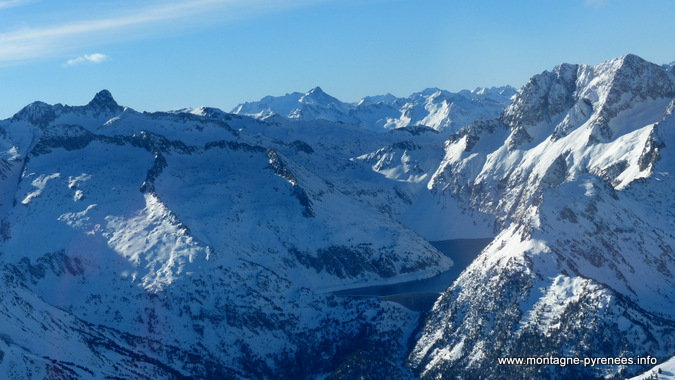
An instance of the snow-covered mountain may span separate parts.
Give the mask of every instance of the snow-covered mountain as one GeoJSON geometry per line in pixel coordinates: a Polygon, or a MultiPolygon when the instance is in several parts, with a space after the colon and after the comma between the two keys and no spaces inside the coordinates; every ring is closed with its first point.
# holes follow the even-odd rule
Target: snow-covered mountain
{"type": "Polygon", "coordinates": [[[675,136],[675,75],[632,54],[594,66],[564,64],[532,78],[497,120],[476,122],[447,141],[445,158],[428,187],[496,216],[500,232],[491,244],[441,297],[431,313],[408,361],[422,379],[440,376],[553,378],[620,377],[646,369],[645,365],[547,366],[496,365],[499,357],[611,357],[635,359],[649,355],[664,359],[675,353],[675,198],[673,177],[675,136]]]}
{"type": "MultiPolygon", "coordinates": [[[[456,378],[573,378],[634,376],[654,365],[536,366],[498,365],[498,357],[657,357],[660,364],[675,354],[675,184],[670,173],[675,166],[675,76],[671,65],[658,66],[631,55],[593,66],[564,64],[535,76],[518,92],[508,87],[451,93],[431,88],[403,99],[388,95],[367,97],[354,104],[344,103],[317,89],[240,105],[231,114],[209,107],[143,114],[119,105],[108,91],[101,91],[85,107],[32,103],[0,124],[0,282],[0,377],[7,378],[456,378]],[[337,297],[332,291],[426,279],[450,268],[454,261],[435,249],[432,240],[495,238],[438,299],[431,310],[413,311],[385,297],[337,297]]],[[[430,295],[405,294],[412,300],[430,295]]]]}
{"type": "Polygon", "coordinates": [[[275,115],[280,115],[290,119],[305,120],[321,119],[357,125],[375,131],[382,131],[410,126],[424,126],[440,131],[452,133],[478,119],[488,119],[497,117],[503,108],[510,103],[512,96],[516,93],[515,89],[509,86],[494,88],[480,88],[473,91],[464,90],[457,93],[432,88],[413,94],[407,98],[398,98],[390,94],[366,97],[355,103],[345,103],[327,94],[317,87],[304,94],[297,92],[278,97],[267,96],[259,101],[242,103],[232,110],[233,114],[247,115],[262,119],[275,115]]]}
{"type": "MultiPolygon", "coordinates": [[[[290,136],[289,127],[201,108],[202,117],[188,112],[143,114],[118,106],[109,92],[102,90],[87,106],[77,107],[33,103],[0,124],[2,170],[0,258],[7,291],[2,300],[0,320],[11,329],[2,332],[0,372],[12,378],[61,376],[166,377],[301,377],[332,372],[347,360],[358,360],[362,354],[402,364],[407,335],[418,315],[398,305],[370,299],[337,298],[328,291],[369,284],[377,285],[432,276],[452,266],[452,261],[396,219],[394,213],[379,204],[403,204],[394,187],[379,192],[366,178],[356,178],[349,186],[323,174],[336,165],[355,171],[360,170],[350,157],[398,139],[352,128],[350,153],[320,143],[319,137],[336,135],[332,143],[343,148],[345,126],[331,123],[292,126],[303,139],[278,140],[277,135],[290,136]],[[53,345],[43,345],[40,336],[52,336],[53,345]],[[378,200],[361,200],[361,191],[378,200]],[[301,132],[311,127],[315,136],[301,132]],[[54,349],[66,345],[73,350],[54,349]]],[[[403,371],[403,367],[383,363],[391,371],[403,371]]],[[[361,176],[380,178],[379,174],[368,170],[361,176]]]]}

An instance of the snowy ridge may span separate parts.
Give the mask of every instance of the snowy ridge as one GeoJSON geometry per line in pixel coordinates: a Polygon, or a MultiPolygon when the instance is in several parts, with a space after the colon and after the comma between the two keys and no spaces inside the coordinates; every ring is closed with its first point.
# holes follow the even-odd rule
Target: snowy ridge
{"type": "Polygon", "coordinates": [[[497,217],[501,233],[438,301],[409,360],[421,377],[449,376],[532,377],[621,377],[647,369],[643,366],[553,367],[494,366],[497,357],[516,356],[638,357],[650,354],[665,358],[675,352],[675,307],[675,264],[674,213],[672,171],[675,122],[671,110],[675,95],[675,77],[664,69],[631,55],[594,66],[562,65],[532,78],[498,120],[476,123],[448,140],[445,146],[446,156],[429,185],[433,190],[461,200],[497,217]]]}
{"type": "Polygon", "coordinates": [[[355,103],[345,103],[325,93],[317,87],[304,94],[296,92],[279,97],[268,96],[257,102],[249,102],[241,104],[232,110],[233,114],[248,115],[262,120],[276,114],[291,119],[311,120],[320,119],[358,125],[371,130],[381,132],[391,129],[418,126],[425,126],[440,131],[454,132],[473,121],[481,118],[486,119],[496,117],[510,101],[515,92],[513,88],[506,86],[497,88],[480,88],[473,91],[464,90],[457,93],[453,93],[434,88],[413,94],[407,98],[397,98],[391,94],[366,97],[355,103]]]}

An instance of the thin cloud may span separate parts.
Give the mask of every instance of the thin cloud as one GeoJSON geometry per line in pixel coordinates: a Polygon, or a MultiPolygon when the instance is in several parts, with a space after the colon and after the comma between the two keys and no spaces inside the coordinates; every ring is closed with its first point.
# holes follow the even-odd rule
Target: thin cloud
{"type": "Polygon", "coordinates": [[[3,1],[0,1],[0,10],[4,9],[9,8],[20,6],[35,1],[33,0],[7,0],[3,1]]]}
{"type": "MultiPolygon", "coordinates": [[[[59,25],[39,28],[27,28],[17,31],[0,33],[0,62],[17,62],[51,56],[82,47],[96,45],[102,39],[109,41],[118,41],[129,39],[143,38],[154,32],[137,33],[141,27],[169,21],[192,20],[197,16],[204,18],[205,15],[216,13],[226,19],[237,17],[236,15],[257,13],[261,10],[273,10],[317,2],[317,0],[292,0],[273,2],[258,0],[193,0],[175,2],[137,9],[128,9],[114,17],[73,21],[59,25]]],[[[0,1],[0,4],[17,3],[21,0],[0,1]]]]}
{"type": "Polygon", "coordinates": [[[106,55],[98,53],[92,54],[86,54],[82,56],[72,59],[68,60],[65,64],[65,66],[74,66],[84,64],[99,64],[109,59],[110,58],[106,55]]]}

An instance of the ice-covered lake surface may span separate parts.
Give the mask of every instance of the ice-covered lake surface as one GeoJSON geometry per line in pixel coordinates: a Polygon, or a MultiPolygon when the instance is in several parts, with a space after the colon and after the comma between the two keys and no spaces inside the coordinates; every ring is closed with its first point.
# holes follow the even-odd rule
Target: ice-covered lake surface
{"type": "Polygon", "coordinates": [[[459,239],[431,242],[434,247],[454,261],[452,268],[433,277],[425,279],[385,285],[364,287],[342,290],[333,293],[339,296],[377,296],[387,300],[397,301],[402,300],[412,301],[416,298],[422,298],[426,300],[435,299],[439,294],[447,289],[461,273],[494,238],[480,238],[478,239],[459,239]]]}

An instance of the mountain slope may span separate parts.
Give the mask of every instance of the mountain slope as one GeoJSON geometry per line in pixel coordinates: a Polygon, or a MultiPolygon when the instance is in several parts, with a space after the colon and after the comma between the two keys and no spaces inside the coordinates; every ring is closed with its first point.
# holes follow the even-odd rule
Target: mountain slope
{"type": "MultiPolygon", "coordinates": [[[[313,171],[336,164],[300,140],[283,141],[258,135],[258,129],[286,128],[203,108],[201,116],[186,112],[143,114],[118,106],[106,90],[84,107],[51,106],[35,102],[1,124],[3,171],[0,258],[6,289],[0,319],[13,329],[4,331],[1,368],[7,376],[102,376],[142,378],[209,377],[303,378],[331,372],[347,362],[370,356],[370,365],[404,377],[405,342],[419,315],[398,305],[370,299],[339,298],[326,291],[368,284],[380,284],[429,277],[451,266],[453,262],[386,212],[341,189],[313,171]],[[58,352],[41,346],[38,336],[51,333],[56,344],[73,345],[73,352],[58,352]],[[31,310],[40,310],[40,318],[23,318],[31,310]],[[302,162],[319,161],[309,170],[302,162]]],[[[326,125],[337,134],[341,125],[326,125]]],[[[348,164],[351,153],[341,160],[348,164]]]]}
{"type": "Polygon", "coordinates": [[[547,377],[620,377],[647,368],[643,365],[564,366],[495,366],[498,357],[618,357],[671,356],[675,350],[675,298],[675,280],[673,179],[668,173],[673,168],[675,76],[660,67],[630,55],[595,66],[562,65],[532,78],[498,120],[476,123],[447,141],[445,158],[429,186],[496,216],[502,233],[438,300],[408,361],[420,377],[455,376],[500,378],[506,376],[547,377]]]}

